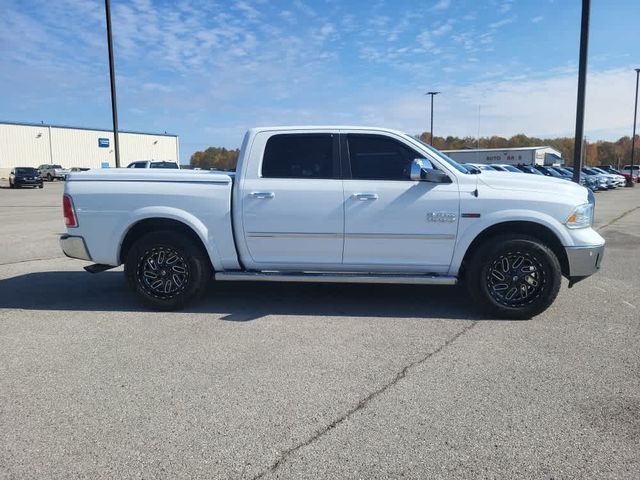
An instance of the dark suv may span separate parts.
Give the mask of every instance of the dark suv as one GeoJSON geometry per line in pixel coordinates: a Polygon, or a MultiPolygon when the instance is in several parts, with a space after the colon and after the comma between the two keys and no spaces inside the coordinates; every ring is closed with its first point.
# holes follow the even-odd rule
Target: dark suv
{"type": "Polygon", "coordinates": [[[17,188],[27,186],[43,188],[43,181],[37,169],[30,167],[16,167],[11,170],[9,177],[9,184],[10,188],[17,188]]]}

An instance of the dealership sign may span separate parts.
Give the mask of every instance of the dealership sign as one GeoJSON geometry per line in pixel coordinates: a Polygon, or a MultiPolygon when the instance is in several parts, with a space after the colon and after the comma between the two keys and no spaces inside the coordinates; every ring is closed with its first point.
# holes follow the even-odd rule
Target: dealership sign
{"type": "Polygon", "coordinates": [[[98,146],[101,148],[108,148],[109,146],[109,138],[98,138],[98,146]]]}

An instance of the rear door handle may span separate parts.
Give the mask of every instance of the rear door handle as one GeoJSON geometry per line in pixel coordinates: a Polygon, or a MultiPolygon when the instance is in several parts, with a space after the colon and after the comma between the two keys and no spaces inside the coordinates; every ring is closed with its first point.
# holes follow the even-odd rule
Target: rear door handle
{"type": "Polygon", "coordinates": [[[270,199],[274,198],[275,194],[272,192],[253,192],[249,195],[254,198],[259,199],[270,199]]]}
{"type": "Polygon", "coordinates": [[[357,193],[352,195],[353,200],[364,201],[372,201],[378,199],[378,195],[374,193],[357,193]]]}

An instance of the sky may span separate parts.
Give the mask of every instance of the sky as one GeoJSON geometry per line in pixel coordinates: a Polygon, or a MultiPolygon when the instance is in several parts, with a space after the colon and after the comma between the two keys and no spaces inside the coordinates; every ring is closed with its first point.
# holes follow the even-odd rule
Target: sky
{"type": "MultiPolygon", "coordinates": [[[[325,124],[385,126],[414,134],[429,130],[430,112],[426,91],[435,90],[434,135],[478,136],[525,134],[540,137],[573,136],[575,125],[581,0],[226,0],[111,0],[120,129],[179,134],[182,161],[187,164],[192,152],[211,146],[239,147],[244,131],[253,126],[325,124]]],[[[103,128],[112,126],[104,6],[103,0],[0,0],[0,121],[37,122],[103,128]]],[[[588,140],[612,139],[631,134],[636,74],[633,69],[640,66],[640,0],[593,0],[591,12],[585,129],[588,140]]]]}

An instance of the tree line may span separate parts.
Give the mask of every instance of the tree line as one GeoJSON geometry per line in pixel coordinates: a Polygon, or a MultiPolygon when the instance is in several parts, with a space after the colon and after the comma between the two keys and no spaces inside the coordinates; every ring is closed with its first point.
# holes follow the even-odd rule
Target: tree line
{"type": "MultiPolygon", "coordinates": [[[[446,137],[434,136],[433,143],[434,147],[441,150],[451,150],[477,148],[504,148],[542,146],[550,146],[560,151],[567,165],[573,164],[574,142],[573,137],[546,138],[529,137],[523,134],[518,134],[507,138],[499,136],[483,137],[479,139],[472,137],[458,137],[450,136],[446,137]]],[[[620,167],[630,163],[631,151],[631,140],[630,136],[624,136],[614,142],[602,141],[590,142],[586,141],[583,150],[584,165],[611,165],[615,167],[620,167]]],[[[191,156],[190,163],[192,168],[210,169],[231,171],[235,169],[240,150],[221,147],[210,147],[203,151],[197,151],[191,156]]],[[[430,134],[424,131],[420,136],[423,141],[429,142],[430,134]]],[[[640,146],[636,140],[636,150],[640,146]]]]}
{"type": "MultiPolygon", "coordinates": [[[[523,134],[518,134],[507,138],[499,136],[483,137],[479,139],[472,137],[461,138],[452,136],[444,137],[433,136],[433,147],[442,150],[451,150],[475,148],[505,148],[543,146],[550,146],[561,152],[566,165],[572,165],[574,152],[574,137],[548,138],[529,137],[523,134]]],[[[620,167],[630,163],[631,153],[631,136],[624,136],[613,142],[600,140],[593,142],[585,141],[583,149],[583,164],[588,165],[611,165],[615,167],[620,167]]],[[[427,132],[423,132],[419,138],[428,143],[431,135],[427,132]]],[[[639,146],[636,136],[636,151],[639,146]]]]}
{"type": "Polygon", "coordinates": [[[240,150],[238,149],[227,149],[223,147],[210,147],[203,151],[197,151],[191,156],[190,163],[191,167],[195,168],[220,170],[231,171],[235,170],[240,150]]]}

